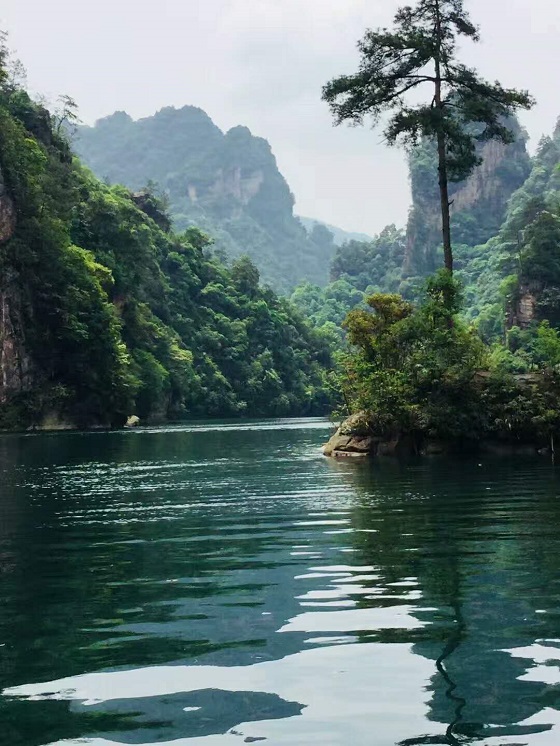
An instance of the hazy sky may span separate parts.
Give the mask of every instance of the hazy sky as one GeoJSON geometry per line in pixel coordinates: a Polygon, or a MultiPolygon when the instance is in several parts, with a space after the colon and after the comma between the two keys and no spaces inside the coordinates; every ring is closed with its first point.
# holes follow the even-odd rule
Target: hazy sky
{"type": "MultiPolygon", "coordinates": [[[[355,45],[366,27],[389,23],[399,0],[47,0],[1,0],[0,26],[9,32],[11,45],[28,70],[29,87],[53,99],[62,92],[74,97],[87,124],[116,110],[125,110],[135,118],[150,115],[165,105],[198,105],[224,130],[239,123],[268,139],[297,200],[296,212],[330,222],[350,230],[376,232],[389,222],[405,223],[409,200],[407,178],[402,152],[384,147],[378,131],[332,126],[328,109],[320,99],[321,86],[332,76],[355,70],[358,58],[355,45]]],[[[491,79],[498,78],[504,85],[531,89],[539,106],[521,116],[534,145],[542,133],[550,133],[559,114],[558,75],[560,68],[560,3],[556,0],[465,0],[475,20],[481,26],[483,44],[465,47],[465,58],[491,79]]]]}

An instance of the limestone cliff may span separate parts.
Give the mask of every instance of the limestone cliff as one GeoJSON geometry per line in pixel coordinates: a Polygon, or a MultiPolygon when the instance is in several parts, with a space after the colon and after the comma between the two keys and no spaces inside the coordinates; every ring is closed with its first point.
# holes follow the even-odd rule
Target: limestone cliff
{"type": "Polygon", "coordinates": [[[24,327],[20,296],[15,278],[12,273],[2,272],[0,279],[0,405],[5,403],[9,398],[31,388],[32,382],[32,365],[25,348],[24,327]]]}
{"type": "MultiPolygon", "coordinates": [[[[530,159],[526,149],[525,138],[519,126],[514,121],[513,128],[518,138],[513,144],[505,145],[496,141],[487,142],[479,149],[482,162],[465,182],[452,184],[450,189],[453,244],[474,246],[484,243],[498,232],[505,217],[508,202],[511,196],[524,182],[530,171],[530,159]]],[[[405,276],[426,274],[434,270],[440,263],[437,255],[441,241],[441,217],[437,179],[437,161],[434,146],[430,143],[424,143],[410,154],[409,161],[413,202],[407,228],[407,242],[403,270],[405,276]]]]}
{"type": "Polygon", "coordinates": [[[2,171],[0,169],[0,244],[4,243],[7,240],[13,235],[15,228],[16,217],[14,204],[11,198],[7,192],[2,171]]]}
{"type": "Polygon", "coordinates": [[[494,276],[499,279],[493,283],[497,290],[500,277],[507,277],[506,326],[525,329],[534,322],[546,320],[554,327],[560,328],[560,217],[558,207],[558,195],[560,191],[560,122],[551,137],[542,137],[533,160],[529,177],[510,199],[506,217],[497,236],[487,245],[494,260],[494,276]]]}
{"type": "MultiPolygon", "coordinates": [[[[0,264],[0,405],[6,402],[9,397],[28,389],[31,384],[31,363],[25,349],[21,301],[21,297],[17,283],[17,274],[12,270],[0,264]]],[[[13,236],[16,225],[16,213],[14,204],[5,186],[3,175],[0,169],[0,247],[13,236]]]]}
{"type": "Polygon", "coordinates": [[[175,228],[181,230],[195,225],[207,231],[214,238],[216,248],[233,257],[248,254],[259,268],[262,278],[278,290],[288,291],[300,281],[307,280],[322,285],[328,281],[328,265],[334,253],[333,237],[328,233],[321,242],[312,237],[294,214],[294,198],[278,167],[269,143],[241,125],[223,133],[201,109],[190,106],[177,110],[169,106],[151,117],[134,121],[125,113],[119,112],[96,123],[94,127],[80,127],[75,143],[78,153],[98,176],[137,190],[152,182],[167,195],[175,228]]]}
{"type": "Polygon", "coordinates": [[[506,327],[510,329],[515,326],[525,330],[538,318],[538,307],[539,297],[542,292],[542,287],[529,283],[531,284],[520,284],[515,297],[510,300],[507,309],[506,327]]]}

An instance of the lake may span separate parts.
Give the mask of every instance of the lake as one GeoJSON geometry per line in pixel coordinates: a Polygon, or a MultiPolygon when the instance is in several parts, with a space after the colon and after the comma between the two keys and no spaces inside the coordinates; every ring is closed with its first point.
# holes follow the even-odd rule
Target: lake
{"type": "Polygon", "coordinates": [[[560,472],[547,460],[474,458],[340,463],[323,458],[319,448],[329,437],[330,423],[320,419],[209,423],[121,432],[0,435],[0,745],[7,746],[158,744],[165,746],[239,746],[245,743],[299,746],[383,746],[425,744],[556,746],[560,741],[560,472]]]}

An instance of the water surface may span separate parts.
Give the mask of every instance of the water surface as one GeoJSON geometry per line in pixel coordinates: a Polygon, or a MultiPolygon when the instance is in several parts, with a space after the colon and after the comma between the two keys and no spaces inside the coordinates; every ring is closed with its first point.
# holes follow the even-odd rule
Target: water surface
{"type": "Polygon", "coordinates": [[[321,420],[210,424],[114,433],[1,436],[0,448],[0,745],[13,746],[144,744],[207,746],[257,743],[297,746],[383,746],[423,744],[482,744],[486,746],[556,746],[560,741],[560,510],[558,471],[546,460],[429,460],[405,462],[339,463],[322,458],[319,447],[329,435],[329,424],[321,420]]]}

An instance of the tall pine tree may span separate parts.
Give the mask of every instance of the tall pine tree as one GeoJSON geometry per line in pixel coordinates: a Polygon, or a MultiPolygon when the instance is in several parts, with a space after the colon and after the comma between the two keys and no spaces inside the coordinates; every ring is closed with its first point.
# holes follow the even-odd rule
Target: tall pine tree
{"type": "Polygon", "coordinates": [[[366,117],[371,117],[376,125],[384,114],[389,114],[384,133],[389,144],[415,145],[421,138],[431,139],[437,143],[439,184],[442,219],[442,232],[445,267],[452,273],[453,265],[450,220],[449,182],[464,180],[480,162],[476,143],[496,139],[508,144],[514,138],[507,126],[507,118],[520,108],[528,109],[534,103],[528,92],[504,88],[497,82],[492,84],[482,79],[475,70],[460,63],[457,58],[457,39],[462,36],[479,42],[478,30],[465,10],[463,0],[419,0],[415,5],[401,8],[396,14],[393,29],[368,30],[358,45],[361,61],[358,73],[333,78],[323,89],[323,99],[328,102],[337,124],[347,121],[361,125],[366,117]],[[408,96],[415,88],[427,93],[423,102],[417,104],[418,94],[408,96]]]}

